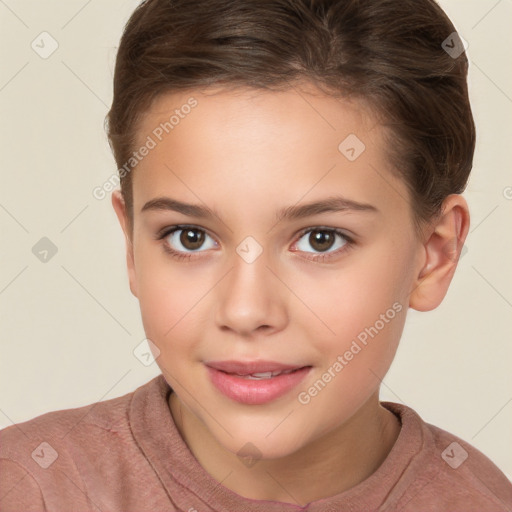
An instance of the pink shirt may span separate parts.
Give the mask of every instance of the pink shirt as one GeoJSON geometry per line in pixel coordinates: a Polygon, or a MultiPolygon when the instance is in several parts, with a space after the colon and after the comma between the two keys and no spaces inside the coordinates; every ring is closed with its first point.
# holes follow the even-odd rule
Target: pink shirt
{"type": "Polygon", "coordinates": [[[170,388],[161,374],[132,392],[120,397],[78,408],[50,412],[0,431],[0,511],[100,511],[104,512],[155,511],[291,512],[378,511],[424,512],[429,511],[512,511],[512,485],[498,468],[483,454],[462,440],[422,420],[415,411],[404,405],[388,402],[381,403],[400,418],[402,425],[398,439],[388,456],[375,473],[355,487],[338,495],[313,501],[304,507],[288,503],[244,498],[219,483],[204,470],[182,439],[173,421],[168,404],[170,388]]]}

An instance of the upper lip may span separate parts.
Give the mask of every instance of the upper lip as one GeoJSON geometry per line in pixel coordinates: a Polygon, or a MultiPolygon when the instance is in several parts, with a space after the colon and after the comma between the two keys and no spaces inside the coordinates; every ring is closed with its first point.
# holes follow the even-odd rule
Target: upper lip
{"type": "Polygon", "coordinates": [[[278,362],[261,360],[255,361],[245,361],[247,362],[230,360],[228,361],[211,361],[204,363],[209,367],[229,373],[232,373],[242,375],[248,375],[258,373],[281,371],[292,370],[301,368],[307,365],[284,364],[278,362]]]}

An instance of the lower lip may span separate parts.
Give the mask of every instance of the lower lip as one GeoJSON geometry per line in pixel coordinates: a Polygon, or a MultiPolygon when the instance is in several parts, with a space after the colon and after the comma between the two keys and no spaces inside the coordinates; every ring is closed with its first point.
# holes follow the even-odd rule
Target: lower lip
{"type": "Polygon", "coordinates": [[[311,369],[311,367],[305,367],[288,374],[283,374],[267,379],[249,379],[237,375],[229,374],[213,368],[207,367],[211,381],[217,389],[229,398],[237,402],[250,405],[259,405],[267,403],[284,395],[293,389],[304,379],[311,369]]]}

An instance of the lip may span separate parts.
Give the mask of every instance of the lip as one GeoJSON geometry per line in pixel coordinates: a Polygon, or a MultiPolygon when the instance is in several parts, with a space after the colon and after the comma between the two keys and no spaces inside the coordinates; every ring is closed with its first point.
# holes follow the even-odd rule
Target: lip
{"type": "Polygon", "coordinates": [[[206,366],[231,374],[248,375],[255,373],[292,370],[304,367],[305,365],[298,364],[296,365],[289,365],[277,362],[261,360],[244,362],[242,361],[229,360],[227,361],[217,361],[205,362],[206,366]]]}
{"type": "Polygon", "coordinates": [[[257,362],[245,363],[230,361],[216,362],[214,367],[212,362],[206,365],[210,380],[215,387],[225,396],[236,402],[248,405],[261,405],[272,401],[288,393],[304,380],[312,368],[311,366],[284,365],[279,363],[261,361],[257,362]],[[222,366],[232,371],[236,370],[245,375],[270,371],[296,370],[291,373],[279,375],[271,378],[254,380],[232,373],[228,373],[217,366],[222,366]]]}

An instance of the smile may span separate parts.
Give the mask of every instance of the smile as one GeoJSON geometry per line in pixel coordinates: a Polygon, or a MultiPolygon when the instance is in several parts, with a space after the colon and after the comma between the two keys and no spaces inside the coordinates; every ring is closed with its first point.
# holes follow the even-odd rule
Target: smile
{"type": "MultiPolygon", "coordinates": [[[[229,372],[218,368],[221,364],[212,365],[208,364],[207,369],[210,381],[218,391],[228,398],[236,402],[249,405],[261,405],[274,400],[288,393],[302,382],[309,373],[312,367],[308,366],[262,371],[256,371],[240,370],[240,366],[238,372],[229,372]]],[[[224,367],[230,366],[225,363],[224,367]]]]}

